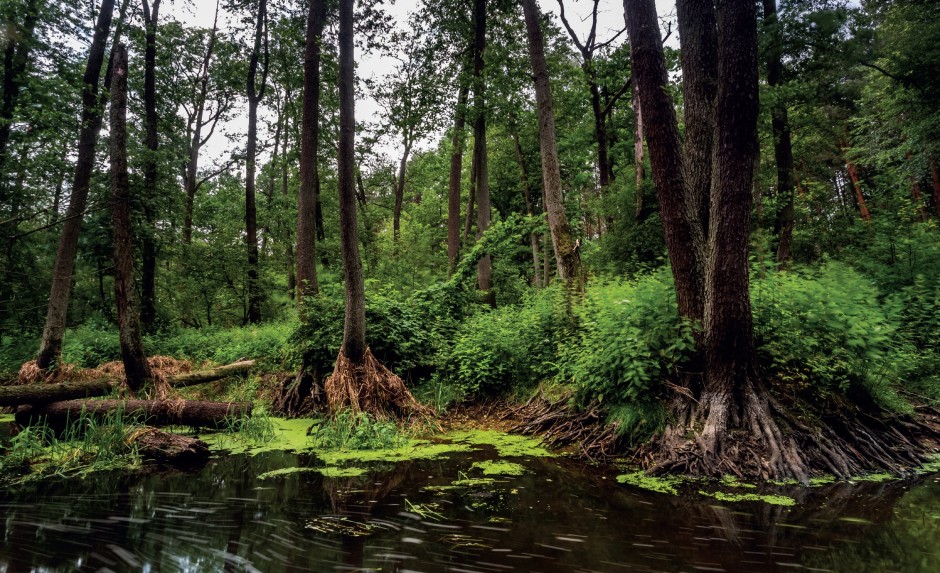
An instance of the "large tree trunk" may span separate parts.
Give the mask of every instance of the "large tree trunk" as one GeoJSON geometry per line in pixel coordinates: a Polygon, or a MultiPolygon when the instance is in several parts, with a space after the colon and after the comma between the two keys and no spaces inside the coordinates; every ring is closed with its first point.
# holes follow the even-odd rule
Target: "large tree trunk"
{"type": "Polygon", "coordinates": [[[597,79],[597,75],[592,58],[587,58],[583,66],[588,79],[592,111],[594,118],[595,139],[597,144],[597,159],[600,188],[602,195],[612,181],[612,173],[608,148],[608,137],[606,119],[601,102],[600,88],[597,79]]]}
{"type": "Polygon", "coordinates": [[[209,76],[209,68],[214,50],[217,33],[217,26],[219,7],[219,0],[217,0],[213,25],[208,41],[200,72],[199,89],[199,94],[195,103],[195,110],[191,138],[189,143],[188,158],[185,169],[184,185],[186,194],[184,212],[183,240],[186,245],[191,244],[192,237],[193,213],[195,198],[199,185],[197,179],[200,148],[204,143],[202,136],[202,129],[204,125],[204,117],[207,100],[209,76]]]}
{"type": "Polygon", "coordinates": [[[640,103],[648,129],[645,135],[651,159],[653,175],[662,218],[666,242],[675,282],[680,314],[692,320],[702,320],[704,308],[704,252],[696,247],[703,243],[701,224],[695,224],[696,206],[687,198],[683,173],[684,168],[674,103],[665,87],[668,80],[654,0],[624,0],[625,13],[630,41],[633,68],[640,97],[640,103]]]}
{"type": "Polygon", "coordinates": [[[144,72],[145,144],[148,150],[144,163],[144,185],[143,202],[146,228],[141,238],[142,264],[141,271],[141,322],[146,327],[152,326],[156,318],[155,284],[156,266],[156,245],[155,241],[156,223],[155,203],[157,198],[158,167],[157,156],[159,146],[156,83],[156,36],[161,0],[153,0],[152,11],[147,0],[142,0],[142,4],[146,29],[145,68],[144,72]]]}
{"type": "Polygon", "coordinates": [[[461,76],[461,83],[458,93],[457,105],[455,110],[454,129],[452,137],[452,147],[450,163],[448,205],[448,237],[447,241],[449,268],[449,273],[453,273],[456,267],[460,244],[460,205],[462,170],[465,143],[464,132],[469,85],[465,80],[465,69],[461,76]]]}
{"type": "Polygon", "coordinates": [[[355,189],[355,118],[353,20],[354,0],[340,0],[339,67],[340,128],[339,132],[338,165],[340,221],[340,238],[343,263],[346,305],[342,351],[346,358],[353,364],[361,364],[366,351],[364,286],[358,239],[358,228],[355,189]]]}
{"type": "MultiPolygon", "coordinates": [[[[531,218],[534,214],[530,185],[529,174],[519,136],[516,129],[513,129],[512,134],[516,158],[520,169],[520,178],[523,191],[526,208],[526,214],[531,218]]],[[[532,284],[535,286],[541,286],[541,267],[538,235],[534,231],[530,233],[530,243],[533,260],[533,271],[532,284]]]]}
{"type": "Polygon", "coordinates": [[[267,0],[260,0],[255,28],[254,44],[249,63],[248,78],[248,123],[246,161],[246,204],[245,217],[247,253],[247,320],[251,323],[259,323],[261,319],[261,305],[262,295],[259,282],[256,201],[255,197],[256,180],[257,136],[257,118],[258,106],[264,96],[268,71],[267,0]],[[261,76],[260,86],[257,79],[259,64],[261,68],[261,76]]]}
{"type": "Polygon", "coordinates": [[[636,190],[635,201],[635,220],[637,224],[643,222],[644,208],[643,190],[645,175],[644,142],[644,126],[643,122],[642,109],[636,85],[636,79],[634,76],[632,83],[634,84],[632,98],[632,105],[635,121],[634,144],[634,159],[636,176],[635,179],[636,190]]]}
{"type": "Polygon", "coordinates": [[[121,44],[114,47],[114,71],[110,91],[111,96],[110,117],[110,137],[112,216],[114,251],[114,282],[121,351],[128,388],[134,391],[140,390],[153,376],[144,352],[141,332],[140,315],[134,276],[134,262],[131,213],[130,190],[127,161],[126,136],[127,86],[128,64],[126,48],[121,44]]]}
{"type": "MultiPolygon", "coordinates": [[[[70,291],[79,236],[95,159],[95,145],[102,121],[101,103],[98,96],[98,87],[107,39],[110,30],[115,0],[103,0],[98,16],[83,78],[82,105],[78,151],[70,201],[63,226],[52,274],[52,283],[45,324],[37,364],[42,369],[48,369],[60,355],[63,334],[65,329],[70,291]]],[[[105,77],[105,86],[110,82],[110,68],[105,77]]]]}
{"type": "MultiPolygon", "coordinates": [[[[778,239],[777,252],[777,262],[780,267],[785,267],[790,260],[794,220],[794,201],[795,197],[794,164],[787,107],[784,101],[778,97],[771,111],[771,119],[777,175],[777,194],[779,206],[775,224],[775,233],[778,239]]],[[[763,0],[763,24],[770,41],[766,54],[767,80],[771,89],[779,88],[783,83],[783,64],[782,60],[783,42],[782,28],[778,17],[776,0],[763,0]]]]}
{"type": "Polygon", "coordinates": [[[302,311],[305,297],[314,296],[318,293],[317,271],[316,267],[317,211],[319,199],[319,181],[318,158],[321,40],[326,17],[325,0],[313,0],[310,5],[307,21],[306,40],[304,62],[304,92],[302,104],[300,183],[296,237],[296,271],[299,288],[298,307],[302,311]]]}
{"type": "MultiPolygon", "coordinates": [[[[486,136],[485,81],[484,74],[485,66],[484,53],[486,46],[487,6],[486,0],[474,0],[474,11],[473,15],[474,29],[474,136],[473,163],[476,174],[476,187],[477,239],[481,237],[489,227],[491,219],[486,136]]],[[[484,301],[495,307],[495,294],[492,289],[492,267],[491,258],[488,254],[479,261],[477,269],[478,288],[484,293],[484,301]]]]}
{"type": "Polygon", "coordinates": [[[11,136],[14,113],[22,86],[25,82],[25,73],[35,39],[34,34],[36,25],[39,19],[39,0],[28,0],[24,6],[22,26],[12,19],[3,23],[7,26],[6,45],[4,49],[2,87],[2,99],[0,99],[0,205],[6,198],[6,167],[9,141],[11,136]]]}
{"type": "Polygon", "coordinates": [[[940,218],[940,170],[938,170],[936,159],[930,156],[929,164],[930,168],[934,202],[934,207],[938,218],[940,218]]]}
{"type": "Polygon", "coordinates": [[[140,418],[143,423],[154,426],[223,427],[234,419],[251,417],[252,404],[196,401],[162,400],[73,400],[53,403],[41,406],[21,406],[16,413],[15,421],[23,427],[36,423],[47,423],[49,427],[57,431],[65,428],[69,421],[76,422],[83,414],[88,418],[99,419],[114,415],[119,412],[126,418],[140,418]]]}
{"type": "Polygon", "coordinates": [[[405,182],[407,163],[411,150],[411,143],[407,135],[403,143],[404,149],[400,162],[397,176],[395,182],[395,199],[393,213],[393,241],[397,246],[400,236],[400,221],[403,205],[405,182]]]}
{"type": "Polygon", "coordinates": [[[545,191],[545,204],[559,276],[570,286],[581,289],[583,280],[580,267],[580,254],[572,235],[565,211],[562,193],[560,170],[557,151],[551,91],[544,51],[544,42],[539,20],[539,12],[535,0],[523,0],[523,6],[538,109],[540,146],[542,163],[543,183],[545,191]]]}
{"type": "Polygon", "coordinates": [[[863,194],[856,166],[850,159],[846,158],[846,166],[854,191],[856,201],[860,216],[864,221],[871,221],[871,215],[867,205],[867,202],[863,194]]]}

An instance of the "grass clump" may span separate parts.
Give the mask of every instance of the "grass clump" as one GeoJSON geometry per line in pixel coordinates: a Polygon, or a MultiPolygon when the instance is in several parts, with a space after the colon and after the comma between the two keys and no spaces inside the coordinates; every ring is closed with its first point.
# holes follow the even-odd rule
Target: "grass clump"
{"type": "Polygon", "coordinates": [[[314,446],[319,449],[354,450],[375,450],[396,448],[404,444],[407,440],[407,436],[403,434],[393,421],[379,420],[364,412],[354,412],[348,409],[344,409],[315,426],[311,433],[314,446]]]}

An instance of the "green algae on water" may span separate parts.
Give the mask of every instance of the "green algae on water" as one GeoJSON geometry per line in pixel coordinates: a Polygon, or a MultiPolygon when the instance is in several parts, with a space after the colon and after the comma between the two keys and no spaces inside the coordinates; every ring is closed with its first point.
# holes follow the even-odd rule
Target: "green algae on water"
{"type": "Polygon", "coordinates": [[[394,448],[374,450],[314,450],[317,456],[328,465],[340,465],[351,462],[367,463],[372,462],[383,462],[394,463],[415,460],[426,460],[435,459],[453,453],[470,451],[470,446],[463,444],[434,443],[424,440],[409,439],[404,445],[394,448]]]}
{"type": "Polygon", "coordinates": [[[757,487],[756,485],[748,483],[742,482],[735,476],[731,475],[723,475],[720,481],[720,485],[726,487],[734,488],[738,488],[753,489],[757,487]]]}
{"type": "Polygon", "coordinates": [[[261,439],[237,433],[215,432],[201,434],[200,438],[208,444],[211,450],[226,450],[232,454],[246,454],[252,456],[262,453],[273,451],[310,451],[314,444],[307,433],[313,422],[308,419],[288,419],[273,417],[269,418],[271,426],[270,434],[261,439]]]}
{"type": "Polygon", "coordinates": [[[484,475],[497,475],[518,476],[523,474],[527,470],[521,465],[516,463],[496,460],[485,460],[487,461],[475,462],[471,467],[482,470],[484,475]]]}
{"type": "Polygon", "coordinates": [[[258,477],[259,480],[263,480],[271,478],[299,473],[310,473],[319,471],[319,468],[293,467],[288,467],[262,473],[258,477]]]}
{"type": "Polygon", "coordinates": [[[630,485],[655,492],[673,495],[679,495],[676,486],[683,481],[680,477],[663,477],[651,476],[642,471],[638,471],[632,473],[619,475],[616,479],[618,483],[630,485]]]}
{"type": "Polygon", "coordinates": [[[873,473],[864,475],[852,477],[850,481],[857,482],[867,482],[880,483],[899,479],[897,476],[886,473],[873,473]]]}
{"type": "Polygon", "coordinates": [[[317,471],[325,477],[330,478],[357,477],[366,474],[366,470],[364,468],[354,467],[339,467],[329,466],[327,467],[317,468],[317,471]]]}
{"type": "Polygon", "coordinates": [[[793,498],[780,495],[769,495],[750,493],[728,493],[719,491],[711,493],[700,490],[699,494],[704,496],[711,497],[720,501],[732,502],[751,501],[757,501],[773,505],[788,506],[793,506],[797,503],[793,498]]]}
{"type": "Polygon", "coordinates": [[[444,438],[453,442],[478,446],[488,445],[494,447],[500,457],[554,457],[555,455],[543,447],[540,439],[492,430],[461,430],[445,434],[444,438]]]}

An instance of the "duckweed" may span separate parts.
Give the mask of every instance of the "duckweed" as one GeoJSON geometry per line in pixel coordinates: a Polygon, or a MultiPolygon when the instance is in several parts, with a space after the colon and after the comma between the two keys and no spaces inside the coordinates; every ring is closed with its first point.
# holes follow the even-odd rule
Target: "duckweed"
{"type": "Polygon", "coordinates": [[[495,430],[479,430],[475,429],[450,432],[444,438],[457,443],[463,443],[477,446],[488,445],[494,447],[500,457],[555,457],[552,453],[542,446],[541,439],[507,433],[495,430]]]}
{"type": "Polygon", "coordinates": [[[674,495],[678,495],[677,487],[683,480],[677,477],[665,477],[651,476],[641,471],[631,473],[619,475],[616,479],[619,483],[630,485],[655,492],[674,495]]]}
{"type": "Polygon", "coordinates": [[[788,506],[796,505],[796,501],[791,497],[779,495],[767,495],[751,493],[742,494],[740,493],[728,493],[719,491],[711,493],[699,490],[699,494],[705,496],[714,498],[720,501],[732,502],[751,501],[758,501],[773,505],[788,506]]]}
{"type": "Polygon", "coordinates": [[[475,462],[471,467],[482,470],[484,475],[499,475],[518,476],[523,474],[527,470],[521,465],[516,463],[494,460],[485,460],[487,461],[475,462]]]}

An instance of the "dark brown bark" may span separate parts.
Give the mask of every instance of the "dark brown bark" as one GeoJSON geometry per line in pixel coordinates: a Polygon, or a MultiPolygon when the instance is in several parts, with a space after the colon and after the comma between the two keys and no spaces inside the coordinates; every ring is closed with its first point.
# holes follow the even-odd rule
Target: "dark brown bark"
{"type": "Polygon", "coordinates": [[[460,244],[460,212],[461,184],[465,143],[464,133],[466,118],[466,111],[469,89],[469,85],[464,78],[466,73],[462,73],[455,112],[454,127],[451,144],[452,148],[450,161],[448,207],[448,236],[447,243],[448,251],[449,271],[451,275],[456,267],[460,244]]]}
{"type": "MultiPolygon", "coordinates": [[[[486,46],[487,8],[487,0],[474,0],[474,45],[473,49],[474,63],[474,133],[473,164],[476,171],[476,186],[475,197],[476,203],[477,239],[481,237],[489,227],[491,218],[486,135],[485,82],[484,74],[485,66],[484,54],[486,46]]],[[[483,292],[485,301],[492,306],[496,304],[495,293],[492,289],[492,266],[491,257],[487,254],[478,262],[477,271],[478,288],[483,292]]]]}
{"type": "Polygon", "coordinates": [[[35,39],[34,34],[36,25],[39,19],[39,0],[30,0],[24,5],[22,26],[14,20],[4,22],[7,28],[3,62],[2,95],[0,102],[0,201],[6,199],[6,180],[5,173],[8,151],[8,146],[12,130],[15,109],[19,98],[19,93],[25,81],[25,73],[35,39]]]}
{"type": "Polygon", "coordinates": [[[141,0],[146,28],[145,68],[144,73],[145,145],[148,150],[144,163],[144,196],[142,201],[146,228],[141,237],[141,322],[146,327],[152,326],[156,318],[156,298],[155,289],[156,267],[156,246],[155,241],[156,221],[155,202],[157,198],[158,167],[157,156],[159,146],[156,86],[156,36],[161,0],[153,0],[152,10],[147,0],[141,0]]]}
{"type": "Polygon", "coordinates": [[[225,378],[233,375],[247,373],[254,365],[254,360],[244,360],[227,365],[199,371],[174,375],[166,377],[167,382],[173,387],[185,387],[197,385],[225,378]]]}
{"type": "MultiPolygon", "coordinates": [[[[400,220],[403,206],[405,182],[407,163],[411,150],[411,142],[406,134],[404,145],[404,150],[400,162],[397,176],[395,180],[395,199],[393,211],[393,240],[397,245],[400,235],[400,220]]],[[[405,128],[406,133],[409,128],[405,128]]]]}
{"type": "Polygon", "coordinates": [[[855,194],[855,197],[860,216],[864,221],[871,221],[871,215],[867,205],[867,202],[862,192],[861,186],[856,166],[851,160],[846,159],[846,167],[852,183],[855,194]]]}
{"type": "Polygon", "coordinates": [[[715,100],[717,93],[717,32],[713,3],[694,0],[678,0],[676,5],[681,47],[684,95],[683,99],[685,124],[684,162],[686,193],[688,198],[696,251],[704,253],[704,243],[708,234],[709,220],[709,198],[712,186],[712,163],[715,132],[715,100]]]}
{"type": "MultiPolygon", "coordinates": [[[[779,205],[775,225],[775,233],[778,239],[777,250],[777,262],[780,267],[785,267],[791,258],[791,249],[794,224],[794,202],[795,196],[794,163],[787,106],[778,97],[771,110],[771,119],[777,177],[776,191],[779,205]]],[[[783,35],[778,16],[776,0],[763,0],[763,25],[770,39],[766,60],[768,85],[773,89],[783,85],[783,35]]]]}
{"type": "Polygon", "coordinates": [[[317,212],[319,201],[319,174],[318,167],[320,76],[321,44],[326,15],[325,0],[312,0],[308,14],[304,66],[304,91],[302,107],[300,178],[300,189],[298,199],[298,213],[296,237],[296,271],[299,288],[298,305],[302,312],[305,297],[318,294],[318,285],[316,263],[316,244],[318,227],[317,212]]]}
{"type": "Polygon", "coordinates": [[[87,417],[101,419],[119,412],[126,418],[138,418],[145,424],[156,426],[222,427],[234,419],[251,417],[252,403],[232,403],[197,401],[159,400],[71,400],[48,404],[43,406],[20,406],[16,413],[16,422],[22,426],[46,422],[52,429],[59,430],[65,428],[69,420],[74,421],[79,419],[83,413],[87,417]]]}
{"type": "MultiPolygon", "coordinates": [[[[514,129],[512,135],[515,153],[520,170],[520,182],[522,186],[526,208],[526,214],[531,217],[534,215],[533,205],[532,201],[528,169],[518,133],[514,129]]],[[[537,233],[533,232],[530,235],[530,242],[533,261],[533,268],[532,284],[535,286],[541,286],[541,267],[539,247],[539,241],[537,233]]]]}
{"type": "Polygon", "coordinates": [[[557,151],[551,92],[544,50],[544,42],[539,20],[539,12],[535,0],[523,0],[523,6],[538,109],[540,147],[542,164],[543,184],[545,191],[545,204],[559,276],[571,287],[578,288],[583,287],[583,279],[581,275],[580,253],[572,237],[570,228],[565,212],[561,184],[561,177],[557,151]]]}
{"type": "Polygon", "coordinates": [[[143,428],[132,432],[127,439],[127,443],[136,447],[139,454],[145,458],[161,464],[169,465],[179,468],[190,468],[201,465],[209,459],[210,453],[208,445],[197,438],[168,433],[154,428],[143,428]]]}
{"type": "Polygon", "coordinates": [[[246,180],[245,184],[246,202],[245,218],[247,253],[247,322],[258,324],[261,320],[261,309],[262,295],[259,283],[256,197],[257,119],[258,106],[265,94],[269,64],[267,9],[267,0],[260,0],[255,25],[254,43],[249,62],[247,87],[248,103],[248,121],[246,163],[246,180]],[[259,65],[261,77],[258,82],[259,65]]]}
{"type": "MultiPolygon", "coordinates": [[[[103,0],[98,16],[83,78],[81,118],[77,157],[69,206],[67,210],[52,272],[52,284],[43,335],[37,361],[39,368],[46,370],[56,361],[61,350],[62,338],[66,326],[67,311],[79,236],[95,159],[95,148],[102,121],[102,106],[98,95],[100,74],[104,58],[105,46],[110,30],[115,0],[103,0]]],[[[110,73],[105,74],[105,86],[110,83],[110,73]]]]}
{"type": "Polygon", "coordinates": [[[128,69],[127,51],[123,44],[114,47],[114,65],[110,93],[111,97],[110,112],[110,137],[112,216],[114,251],[114,283],[121,352],[128,387],[133,391],[139,391],[153,376],[143,349],[139,307],[135,282],[132,223],[126,142],[127,83],[128,69]]]}
{"type": "Polygon", "coordinates": [[[644,143],[643,139],[644,135],[644,129],[642,111],[635,76],[632,80],[634,84],[632,99],[632,106],[634,113],[635,120],[634,143],[634,159],[636,175],[635,180],[636,187],[635,204],[635,219],[637,223],[641,223],[643,219],[644,209],[644,204],[643,191],[645,175],[644,143]]]}
{"type": "Polygon", "coordinates": [[[209,68],[214,51],[217,33],[217,26],[219,7],[219,1],[217,0],[213,25],[208,41],[200,72],[199,87],[192,124],[192,131],[189,143],[188,158],[185,169],[184,184],[186,194],[184,210],[183,240],[186,245],[191,244],[192,236],[194,200],[201,182],[197,181],[200,149],[205,142],[202,136],[202,130],[206,125],[204,117],[207,102],[209,75],[209,68]]]}
{"type": "Polygon", "coordinates": [[[676,287],[678,305],[682,316],[694,320],[702,320],[704,308],[704,253],[695,246],[702,243],[701,226],[693,221],[695,209],[686,196],[683,174],[684,170],[675,107],[666,89],[667,75],[658,18],[653,0],[625,0],[624,4],[631,47],[632,64],[639,91],[641,105],[647,129],[645,135],[651,159],[653,176],[662,218],[666,242],[676,287]]]}
{"type": "Polygon", "coordinates": [[[476,163],[477,159],[475,153],[471,159],[471,165],[469,190],[465,217],[463,241],[465,245],[469,245],[471,233],[475,216],[476,191],[477,171],[476,163]]]}
{"type": "Polygon", "coordinates": [[[340,123],[338,155],[339,202],[340,212],[340,237],[345,286],[345,313],[343,345],[341,353],[354,365],[362,364],[366,351],[365,332],[365,295],[361,260],[359,250],[357,212],[355,186],[355,117],[353,20],[354,0],[340,0],[339,55],[339,77],[340,123]]]}
{"type": "Polygon", "coordinates": [[[33,384],[9,386],[0,386],[0,407],[7,407],[28,404],[36,405],[75,399],[103,396],[111,393],[114,388],[114,380],[104,380],[70,382],[59,384],[33,384]]]}

